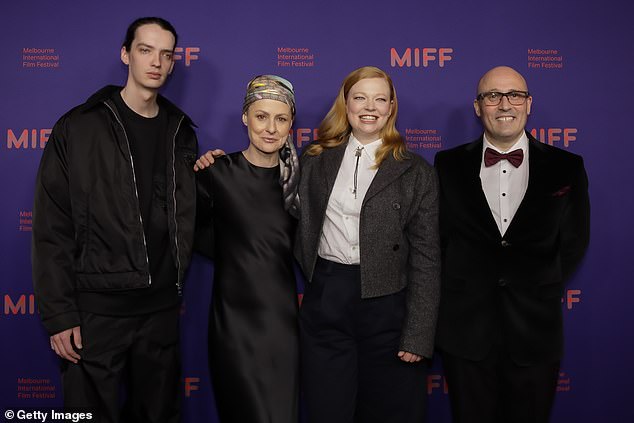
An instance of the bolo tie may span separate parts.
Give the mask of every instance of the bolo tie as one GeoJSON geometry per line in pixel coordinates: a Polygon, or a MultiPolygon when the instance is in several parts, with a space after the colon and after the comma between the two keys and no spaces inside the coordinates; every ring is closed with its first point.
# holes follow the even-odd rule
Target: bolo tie
{"type": "Polygon", "coordinates": [[[353,193],[355,197],[356,200],[357,198],[357,189],[358,181],[357,183],[358,176],[358,172],[359,160],[360,158],[364,147],[357,147],[355,151],[356,161],[354,175],[354,181],[353,193]]]}

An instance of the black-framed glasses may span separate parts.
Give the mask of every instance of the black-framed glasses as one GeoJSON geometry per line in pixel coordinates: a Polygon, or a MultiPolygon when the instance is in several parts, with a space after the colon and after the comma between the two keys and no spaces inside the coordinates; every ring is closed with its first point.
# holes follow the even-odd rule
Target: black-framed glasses
{"type": "Polygon", "coordinates": [[[511,105],[518,106],[523,105],[526,101],[526,100],[530,95],[528,91],[511,91],[504,93],[493,91],[489,91],[491,92],[479,93],[476,100],[483,101],[485,105],[492,106],[496,106],[500,104],[503,97],[506,97],[508,101],[511,105]]]}

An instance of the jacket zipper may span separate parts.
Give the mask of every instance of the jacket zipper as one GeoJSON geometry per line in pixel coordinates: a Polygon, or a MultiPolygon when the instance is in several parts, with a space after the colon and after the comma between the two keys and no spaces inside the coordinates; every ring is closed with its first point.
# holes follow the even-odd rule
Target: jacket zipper
{"type": "Polygon", "coordinates": [[[147,268],[148,278],[148,285],[152,285],[152,281],[150,271],[145,232],[144,233],[143,219],[140,210],[140,205],[137,186],[136,180],[136,176],[133,157],[132,158],[131,149],[125,128],[118,116],[112,108],[108,103],[104,101],[104,103],[110,110],[114,116],[116,120],[121,127],[125,138],[128,149],[131,166],[135,196],[136,200],[140,226],[143,242],[145,256],[147,268]]]}
{"type": "Polygon", "coordinates": [[[172,182],[173,188],[172,193],[172,197],[174,212],[173,211],[174,227],[174,236],[176,253],[177,269],[177,280],[176,284],[179,297],[182,296],[181,266],[178,238],[177,206],[176,195],[176,173],[175,166],[176,156],[175,152],[176,148],[176,138],[179,130],[185,117],[181,115],[180,119],[173,137],[172,162],[172,182]]]}

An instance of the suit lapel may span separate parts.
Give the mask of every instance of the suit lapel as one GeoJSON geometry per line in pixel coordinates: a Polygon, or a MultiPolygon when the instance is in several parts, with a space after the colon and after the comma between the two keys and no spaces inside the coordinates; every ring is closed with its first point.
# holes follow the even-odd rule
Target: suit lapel
{"type": "Polygon", "coordinates": [[[488,233],[500,236],[500,232],[492,213],[483,190],[480,176],[480,172],[482,160],[483,138],[481,136],[478,140],[466,146],[463,165],[455,171],[462,173],[461,181],[465,181],[462,194],[464,198],[468,199],[468,203],[473,205],[473,210],[478,214],[474,217],[482,223],[488,233]]]}
{"type": "Polygon", "coordinates": [[[506,233],[507,234],[517,230],[516,227],[520,227],[529,215],[531,207],[539,203],[539,199],[542,194],[544,185],[547,183],[545,176],[547,172],[542,171],[547,164],[548,157],[542,144],[538,141],[528,132],[529,142],[529,153],[528,157],[529,165],[529,179],[527,189],[525,194],[506,233]]]}

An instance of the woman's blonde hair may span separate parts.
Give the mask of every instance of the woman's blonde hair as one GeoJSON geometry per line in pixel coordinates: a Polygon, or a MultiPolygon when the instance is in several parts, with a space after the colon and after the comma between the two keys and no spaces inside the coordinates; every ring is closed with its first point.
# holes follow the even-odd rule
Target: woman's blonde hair
{"type": "Polygon", "coordinates": [[[387,157],[391,152],[396,160],[401,160],[405,158],[407,149],[403,139],[397,130],[395,125],[398,111],[398,103],[395,88],[389,75],[377,67],[365,66],[351,72],[344,80],[337,96],[330,110],[320,124],[318,130],[318,139],[306,148],[306,155],[319,155],[326,149],[335,147],[347,141],[352,129],[347,119],[346,102],[349,91],[356,83],[364,79],[375,78],[382,78],[388,83],[390,90],[390,100],[392,104],[392,111],[380,133],[383,143],[377,150],[376,157],[377,168],[387,157]]]}

